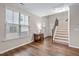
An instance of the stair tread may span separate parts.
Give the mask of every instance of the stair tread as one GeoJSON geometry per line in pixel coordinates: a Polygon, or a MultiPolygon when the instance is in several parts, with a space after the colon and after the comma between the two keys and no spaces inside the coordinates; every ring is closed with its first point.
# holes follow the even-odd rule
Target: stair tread
{"type": "Polygon", "coordinates": [[[68,38],[67,38],[55,37],[54,39],[66,40],[68,40],[68,38]]]}
{"type": "Polygon", "coordinates": [[[60,43],[64,42],[62,43],[68,43],[68,40],[56,40],[56,39],[53,41],[58,42],[62,42],[60,43]]]}
{"type": "Polygon", "coordinates": [[[69,31],[67,30],[55,30],[58,31],[69,31]]]}
{"type": "Polygon", "coordinates": [[[62,31],[63,32],[67,31],[68,33],[68,30],[56,30],[58,31],[62,31]]]}
{"type": "Polygon", "coordinates": [[[58,33],[58,31],[55,35],[59,34],[60,35],[68,35],[68,33],[58,33]]]}
{"type": "Polygon", "coordinates": [[[68,33],[68,31],[55,31],[58,32],[64,32],[68,33]]]}
{"type": "Polygon", "coordinates": [[[56,33],[67,33],[69,32],[60,31],[56,31],[56,33]]]}
{"type": "Polygon", "coordinates": [[[54,40],[54,42],[63,44],[67,44],[67,46],[69,42],[67,41],[58,40],[54,40]]]}
{"type": "Polygon", "coordinates": [[[61,37],[68,38],[68,36],[62,35],[55,35],[55,37],[61,37]]]}
{"type": "Polygon", "coordinates": [[[68,40],[56,39],[53,40],[56,41],[62,41],[67,42],[68,40]]]}

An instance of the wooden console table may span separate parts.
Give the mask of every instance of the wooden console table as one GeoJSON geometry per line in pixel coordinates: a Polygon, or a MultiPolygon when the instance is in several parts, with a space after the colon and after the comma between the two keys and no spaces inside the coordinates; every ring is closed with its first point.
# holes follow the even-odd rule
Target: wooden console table
{"type": "Polygon", "coordinates": [[[44,34],[42,33],[38,34],[34,34],[34,42],[39,42],[44,40],[44,34]]]}

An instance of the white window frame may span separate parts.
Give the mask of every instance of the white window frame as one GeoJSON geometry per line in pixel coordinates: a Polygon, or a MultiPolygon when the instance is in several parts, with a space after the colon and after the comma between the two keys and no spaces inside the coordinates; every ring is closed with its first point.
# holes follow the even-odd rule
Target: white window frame
{"type": "MultiPolygon", "coordinates": [[[[6,35],[7,36],[7,32],[6,25],[7,25],[6,18],[6,10],[9,9],[7,10],[12,10],[13,12],[13,18],[12,18],[14,22],[14,12],[17,12],[15,11],[14,10],[9,8],[5,8],[5,34],[6,32],[5,36],[5,39],[8,40],[13,40],[11,39],[7,39],[6,35]]],[[[15,38],[12,39],[20,39],[21,38],[20,35],[21,34],[20,29],[21,31],[20,25],[21,27],[20,21],[20,17],[21,13],[19,12],[18,11],[19,15],[19,25],[18,23],[19,27],[19,30],[18,31],[19,37],[15,38]]],[[[30,27],[29,26],[30,24],[28,24],[28,31],[29,33],[27,34],[30,35],[30,27]]],[[[29,23],[29,15],[28,17],[28,23],[29,23]]],[[[22,14],[25,16],[27,15],[22,14]]],[[[30,36],[28,36],[28,37],[29,37],[30,36]]]]}

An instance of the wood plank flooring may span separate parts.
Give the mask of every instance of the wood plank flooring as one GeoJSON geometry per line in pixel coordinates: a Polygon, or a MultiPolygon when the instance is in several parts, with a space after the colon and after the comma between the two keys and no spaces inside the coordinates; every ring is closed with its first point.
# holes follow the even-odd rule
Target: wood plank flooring
{"type": "Polygon", "coordinates": [[[54,42],[54,44],[51,39],[52,38],[48,38],[46,39],[42,42],[33,42],[31,43],[20,47],[7,52],[3,54],[0,55],[4,56],[79,56],[79,49],[71,48],[66,45],[65,45],[58,43],[54,42]]]}

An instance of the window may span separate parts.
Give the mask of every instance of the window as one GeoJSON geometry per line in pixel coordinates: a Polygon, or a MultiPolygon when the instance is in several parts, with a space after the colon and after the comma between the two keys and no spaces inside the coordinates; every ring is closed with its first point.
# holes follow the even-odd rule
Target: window
{"type": "Polygon", "coordinates": [[[13,19],[14,24],[20,25],[19,24],[19,12],[14,12],[14,18],[13,16],[14,20],[13,19]]]}
{"type": "Polygon", "coordinates": [[[28,20],[28,16],[23,15],[25,14],[20,14],[20,13],[13,10],[7,9],[6,10],[6,39],[13,39],[22,37],[26,36],[27,37],[29,33],[29,28],[28,23],[29,25],[28,20]]]}
{"type": "Polygon", "coordinates": [[[6,9],[6,39],[12,39],[20,37],[19,36],[18,32],[19,28],[19,13],[17,12],[12,11],[14,10],[6,9]]]}
{"type": "Polygon", "coordinates": [[[28,34],[29,30],[29,26],[28,21],[28,16],[26,16],[22,14],[20,16],[20,24],[21,28],[20,26],[21,30],[21,37],[27,37],[29,33],[28,34]]]}
{"type": "Polygon", "coordinates": [[[20,24],[23,25],[24,25],[25,19],[24,20],[24,15],[22,14],[20,14],[20,24]]]}
{"type": "Polygon", "coordinates": [[[8,9],[6,9],[6,22],[9,23],[13,23],[13,11],[8,9]]]}

